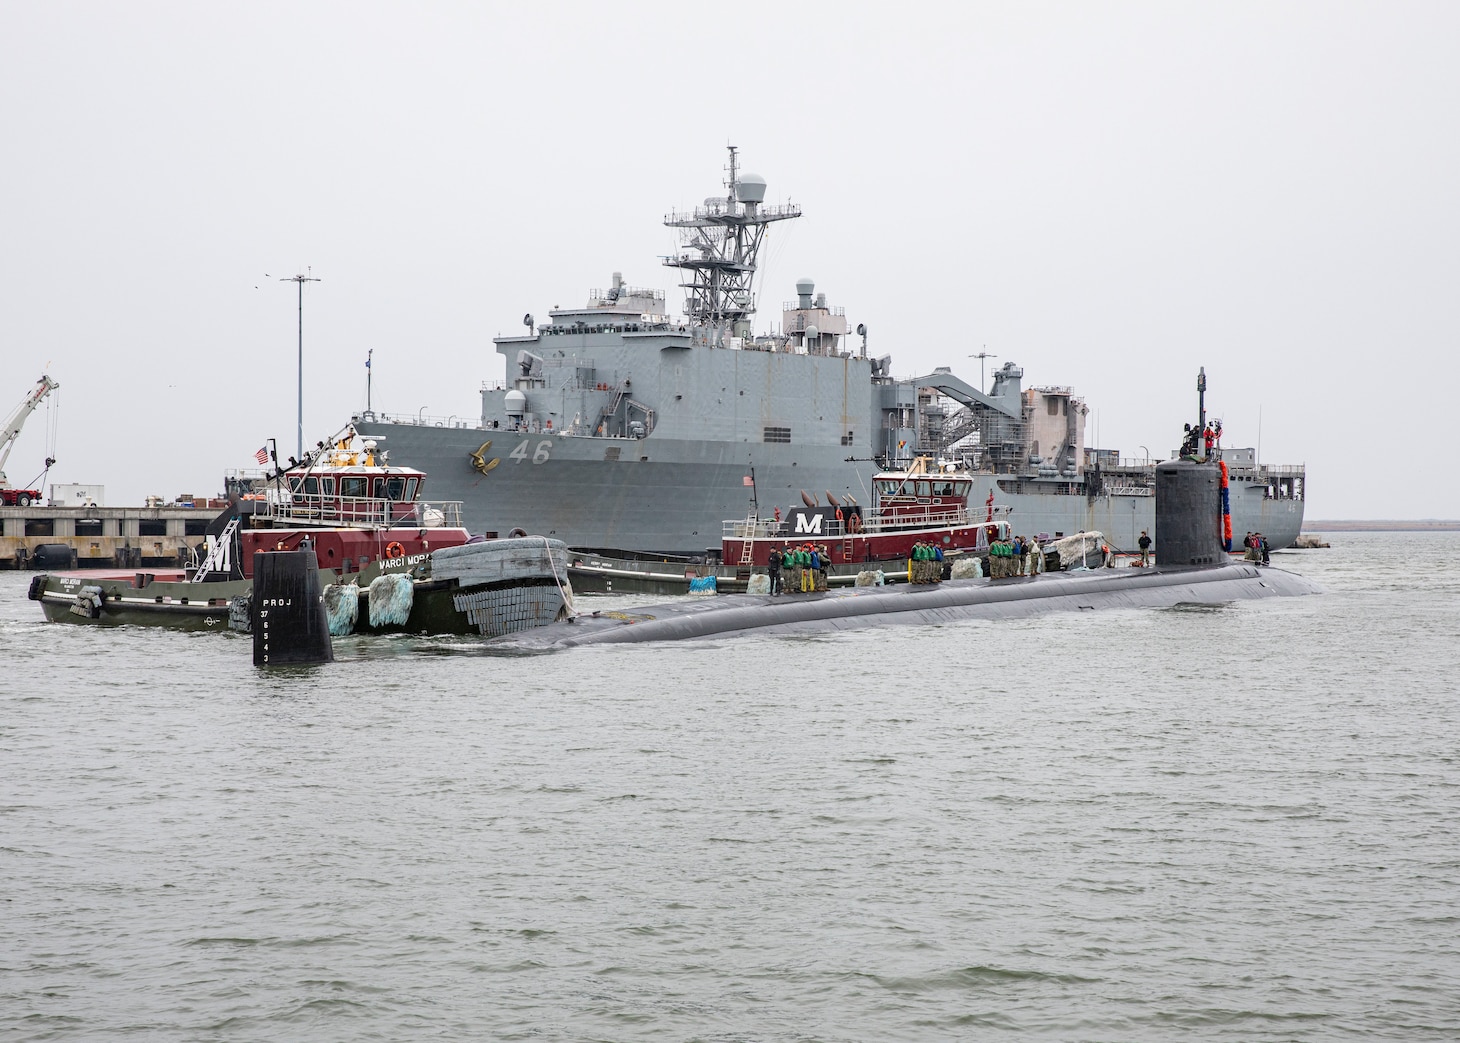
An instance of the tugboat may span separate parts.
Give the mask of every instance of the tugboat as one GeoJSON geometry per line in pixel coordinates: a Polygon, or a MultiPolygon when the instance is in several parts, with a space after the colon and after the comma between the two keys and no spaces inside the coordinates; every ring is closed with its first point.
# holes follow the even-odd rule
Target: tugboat
{"type": "Polygon", "coordinates": [[[873,478],[873,503],[867,510],[850,498],[827,492],[825,505],[802,490],[803,506],[792,506],[783,519],[778,507],[770,520],[757,517],[753,509],[750,517],[723,522],[722,561],[742,567],[767,567],[772,553],[807,541],[821,547],[831,566],[873,567],[905,564],[918,544],[940,547],[946,559],[968,554],[986,560],[991,541],[1010,537],[1008,507],[995,505],[992,491],[981,508],[968,504],[975,476],[951,465],[935,466],[929,458],[917,457],[905,471],[879,471],[873,478]]]}
{"type": "Polygon", "coordinates": [[[312,549],[320,570],[333,633],[392,630],[414,633],[499,635],[572,615],[566,546],[561,541],[518,533],[502,541],[473,538],[460,524],[460,503],[422,500],[426,476],[421,470],[391,466],[374,439],[360,439],[349,425],[305,457],[254,482],[230,482],[229,506],[209,524],[205,553],[196,567],[150,572],[94,571],[39,574],[28,591],[50,621],[113,625],[150,625],[199,630],[250,630],[255,553],[312,549]]]}

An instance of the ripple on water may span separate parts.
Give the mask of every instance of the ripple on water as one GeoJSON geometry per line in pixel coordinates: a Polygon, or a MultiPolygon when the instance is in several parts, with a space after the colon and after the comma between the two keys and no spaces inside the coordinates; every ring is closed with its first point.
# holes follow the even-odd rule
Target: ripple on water
{"type": "Polygon", "coordinates": [[[1279,558],[1323,583],[1329,595],[1194,611],[1128,611],[668,647],[616,646],[534,657],[484,656],[474,642],[352,639],[333,668],[265,675],[251,668],[248,642],[223,636],[97,631],[34,622],[21,580],[0,572],[0,630],[10,662],[0,733],[6,783],[0,820],[6,915],[0,918],[0,1033],[9,1037],[196,1039],[401,1038],[749,1040],[1460,1038],[1453,814],[1460,786],[1451,644],[1460,624],[1460,578],[1398,566],[1455,557],[1457,538],[1399,536],[1279,558]]]}

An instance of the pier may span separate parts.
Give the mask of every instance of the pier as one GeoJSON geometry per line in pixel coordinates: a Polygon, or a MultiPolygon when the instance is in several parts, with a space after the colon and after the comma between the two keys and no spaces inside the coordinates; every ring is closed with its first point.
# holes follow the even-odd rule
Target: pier
{"type": "Polygon", "coordinates": [[[40,546],[66,546],[74,554],[74,568],[184,567],[204,544],[207,526],[227,502],[210,499],[139,507],[57,506],[0,507],[0,569],[30,569],[40,546]]]}

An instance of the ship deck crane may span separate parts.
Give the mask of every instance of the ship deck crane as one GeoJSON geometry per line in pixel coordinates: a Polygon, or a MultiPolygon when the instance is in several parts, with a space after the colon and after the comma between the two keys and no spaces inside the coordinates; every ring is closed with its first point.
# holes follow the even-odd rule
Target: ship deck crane
{"type": "Polygon", "coordinates": [[[3,432],[0,436],[0,502],[7,506],[28,506],[41,495],[38,490],[12,489],[4,472],[4,468],[16,440],[29,417],[50,392],[58,388],[59,384],[44,373],[36,384],[6,420],[3,432]]]}

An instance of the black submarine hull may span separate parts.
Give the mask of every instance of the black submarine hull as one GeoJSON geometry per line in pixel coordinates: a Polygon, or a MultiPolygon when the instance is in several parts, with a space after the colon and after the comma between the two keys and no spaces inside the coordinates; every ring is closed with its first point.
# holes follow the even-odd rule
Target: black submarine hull
{"type": "Polygon", "coordinates": [[[1023,578],[951,580],[939,584],[851,588],[812,594],[726,595],[704,600],[678,601],[627,612],[596,613],[497,640],[493,644],[526,650],[547,650],[593,644],[721,638],[751,633],[812,634],[897,624],[933,624],[972,619],[1013,619],[1053,612],[1122,608],[1166,608],[1182,605],[1221,605],[1236,601],[1321,593],[1321,589],[1306,578],[1280,570],[1240,562],[1200,568],[1124,568],[1048,574],[1023,578]]]}

